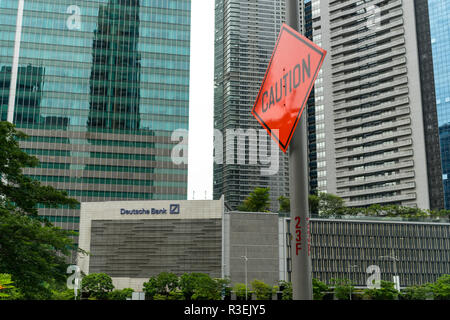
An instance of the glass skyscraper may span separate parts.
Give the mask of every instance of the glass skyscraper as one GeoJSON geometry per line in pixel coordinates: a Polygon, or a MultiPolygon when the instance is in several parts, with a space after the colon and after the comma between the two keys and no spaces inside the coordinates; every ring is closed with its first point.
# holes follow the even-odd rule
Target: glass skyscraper
{"type": "MultiPolygon", "coordinates": [[[[223,135],[223,163],[214,163],[214,178],[213,191],[214,199],[218,199],[224,194],[226,203],[235,210],[256,187],[265,187],[270,189],[271,210],[276,212],[279,208],[277,200],[279,196],[289,196],[288,156],[276,147],[277,154],[268,151],[278,162],[276,173],[272,174],[261,174],[261,167],[267,167],[267,163],[251,163],[251,152],[258,152],[258,158],[264,148],[271,149],[267,146],[271,140],[265,131],[253,116],[250,111],[254,104],[278,36],[282,24],[285,20],[285,0],[261,0],[257,1],[231,0],[215,0],[215,62],[214,79],[215,83],[214,100],[214,128],[220,131],[223,135]],[[235,138],[228,134],[230,131],[240,132],[247,136],[243,137],[248,143],[244,153],[239,148],[239,141],[242,136],[235,138]],[[234,159],[235,155],[238,161],[228,161],[234,159]]],[[[299,0],[299,9],[302,22],[304,5],[303,0],[299,0]]]]}
{"type": "Polygon", "coordinates": [[[442,166],[442,176],[444,187],[445,208],[450,210],[450,32],[449,28],[450,18],[450,3],[446,0],[428,0],[430,23],[430,28],[434,69],[434,77],[439,128],[442,166]]]}
{"type": "MultiPolygon", "coordinates": [[[[344,199],[347,206],[356,207],[365,207],[375,204],[387,205],[391,204],[429,209],[439,209],[443,207],[443,193],[436,108],[434,93],[433,69],[427,0],[406,1],[390,0],[376,1],[340,0],[311,0],[312,40],[328,52],[315,83],[314,94],[315,136],[317,179],[317,191],[335,194],[344,199]]],[[[442,23],[442,28],[448,27],[447,23],[442,23]]]]}
{"type": "MultiPolygon", "coordinates": [[[[174,129],[188,129],[190,38],[190,0],[92,0],[88,1],[56,0],[0,0],[0,104],[2,121],[7,120],[9,110],[15,125],[31,137],[19,143],[26,152],[39,158],[39,168],[28,169],[24,172],[45,184],[64,190],[80,201],[187,199],[187,164],[176,165],[171,159],[172,148],[180,141],[172,141],[171,136],[174,129]]],[[[40,208],[40,212],[56,225],[66,229],[79,230],[79,210],[40,208]]]]}

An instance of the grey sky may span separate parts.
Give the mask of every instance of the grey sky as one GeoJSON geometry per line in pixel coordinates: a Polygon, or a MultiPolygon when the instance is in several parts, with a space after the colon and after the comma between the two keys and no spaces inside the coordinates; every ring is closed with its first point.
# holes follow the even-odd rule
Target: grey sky
{"type": "Polygon", "coordinates": [[[188,180],[188,199],[194,199],[198,200],[207,199],[212,199],[213,169],[213,88],[214,66],[214,0],[192,0],[191,7],[191,40],[190,85],[190,109],[189,132],[188,180]]]}

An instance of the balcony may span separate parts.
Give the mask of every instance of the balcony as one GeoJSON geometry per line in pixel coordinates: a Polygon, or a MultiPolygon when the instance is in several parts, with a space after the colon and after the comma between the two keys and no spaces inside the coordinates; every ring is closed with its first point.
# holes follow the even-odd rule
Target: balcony
{"type": "Polygon", "coordinates": [[[337,195],[343,198],[353,196],[366,195],[370,195],[378,193],[390,192],[410,189],[414,189],[416,186],[415,182],[411,182],[409,183],[404,183],[396,185],[391,186],[379,187],[368,189],[351,191],[347,191],[343,192],[338,190],[337,195]]]}
{"type": "Polygon", "coordinates": [[[407,151],[392,152],[394,153],[377,155],[363,158],[364,159],[349,161],[337,161],[336,164],[336,169],[354,166],[360,166],[368,164],[374,162],[385,161],[403,158],[408,157],[412,157],[413,155],[413,150],[405,150],[407,151]]]}
{"type": "Polygon", "coordinates": [[[381,182],[385,182],[402,179],[414,178],[415,176],[415,172],[413,171],[408,171],[400,173],[396,174],[386,175],[375,176],[358,180],[349,181],[343,182],[338,182],[337,185],[338,188],[351,187],[363,185],[373,183],[381,182]]]}
{"type": "Polygon", "coordinates": [[[341,132],[336,133],[335,136],[335,140],[336,140],[353,136],[362,135],[377,131],[388,130],[394,128],[398,128],[402,126],[410,125],[411,121],[410,118],[406,118],[401,120],[386,122],[374,126],[363,128],[359,128],[352,130],[341,132]]]}
{"type": "Polygon", "coordinates": [[[338,170],[336,173],[336,178],[342,178],[355,176],[359,176],[365,174],[370,174],[378,172],[382,172],[388,170],[392,170],[408,168],[413,168],[414,166],[414,161],[412,160],[408,160],[404,161],[400,161],[399,163],[395,164],[390,164],[384,163],[384,164],[365,169],[355,170],[338,170]]]}

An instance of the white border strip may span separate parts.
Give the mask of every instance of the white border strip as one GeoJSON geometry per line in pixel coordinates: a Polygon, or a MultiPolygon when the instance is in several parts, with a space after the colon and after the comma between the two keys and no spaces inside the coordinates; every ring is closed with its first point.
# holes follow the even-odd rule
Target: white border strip
{"type": "Polygon", "coordinates": [[[8,107],[7,120],[8,122],[13,123],[14,117],[15,102],[16,94],[17,78],[19,58],[21,38],[22,27],[23,15],[24,4],[24,0],[19,0],[18,7],[16,23],[16,28],[14,50],[12,68],[10,86],[8,107]]]}

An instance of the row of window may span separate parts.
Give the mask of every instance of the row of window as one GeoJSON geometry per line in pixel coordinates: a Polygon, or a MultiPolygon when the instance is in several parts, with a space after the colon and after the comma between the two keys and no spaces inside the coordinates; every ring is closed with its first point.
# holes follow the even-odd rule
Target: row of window
{"type": "Polygon", "coordinates": [[[42,182],[50,182],[73,183],[102,184],[113,185],[145,186],[178,187],[183,188],[187,186],[187,182],[169,181],[140,180],[134,179],[103,178],[85,177],[77,177],[57,176],[53,176],[31,175],[32,178],[38,180],[42,182]]]}
{"type": "Polygon", "coordinates": [[[425,237],[450,238],[450,230],[445,226],[437,226],[422,224],[407,224],[385,223],[358,223],[349,222],[345,223],[339,222],[316,222],[312,219],[311,224],[311,233],[316,234],[333,235],[338,236],[363,235],[366,237],[376,237],[387,236],[399,239],[402,237],[425,237]]]}
{"type": "MultiPolygon", "coordinates": [[[[166,123],[160,122],[155,124],[149,121],[141,121],[139,128],[96,128],[88,127],[89,132],[124,134],[134,134],[139,135],[154,134],[157,132],[158,136],[162,136],[171,137],[174,130],[181,129],[187,129],[187,123],[166,123]]],[[[59,122],[42,124],[43,123],[23,123],[19,121],[14,121],[14,122],[18,128],[49,130],[67,130],[69,129],[73,131],[85,131],[87,126],[87,118],[81,117],[70,117],[70,127],[68,123],[69,118],[58,117],[61,119],[68,122],[59,122]]],[[[7,107],[6,105],[2,112],[1,117],[2,121],[6,121],[7,117],[7,107]]]]}
{"type": "Polygon", "coordinates": [[[38,167],[39,168],[51,169],[76,170],[98,171],[113,172],[140,173],[166,174],[175,175],[175,174],[182,175],[187,175],[187,170],[183,169],[162,168],[144,167],[122,166],[116,166],[85,164],[56,163],[46,162],[41,162],[38,167]]]}
{"type": "MultiPolygon", "coordinates": [[[[103,158],[114,159],[137,160],[141,160],[156,161],[156,155],[129,154],[119,153],[95,152],[81,152],[66,150],[57,150],[35,149],[22,149],[26,152],[31,155],[50,156],[73,157],[103,158]]],[[[159,156],[160,161],[166,161],[170,162],[172,161],[170,157],[159,156]]]]}
{"type": "Polygon", "coordinates": [[[74,223],[78,223],[80,222],[80,218],[79,217],[65,216],[49,216],[45,215],[41,217],[53,223],[56,222],[63,222],[74,223]]]}
{"type": "Polygon", "coordinates": [[[186,191],[181,194],[161,194],[130,192],[124,192],[102,191],[78,190],[67,190],[69,197],[91,197],[108,199],[123,200],[133,199],[146,200],[186,200],[186,191]]]}

